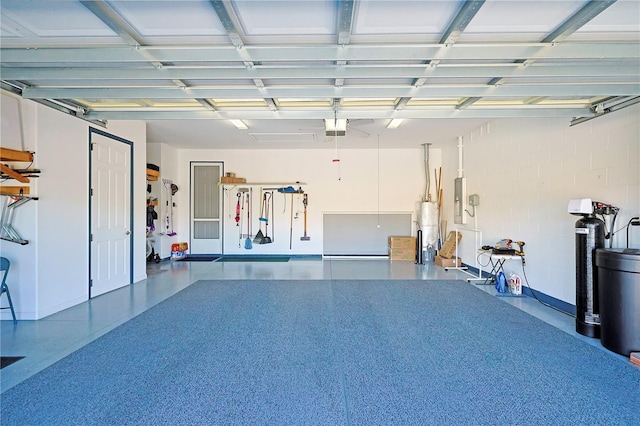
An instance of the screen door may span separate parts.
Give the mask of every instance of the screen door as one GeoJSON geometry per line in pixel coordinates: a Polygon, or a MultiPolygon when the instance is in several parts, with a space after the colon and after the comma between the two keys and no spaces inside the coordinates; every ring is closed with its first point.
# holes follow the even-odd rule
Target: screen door
{"type": "Polygon", "coordinates": [[[222,254],[222,194],[222,188],[218,185],[223,172],[223,164],[219,162],[191,162],[191,209],[190,254],[222,254]]]}

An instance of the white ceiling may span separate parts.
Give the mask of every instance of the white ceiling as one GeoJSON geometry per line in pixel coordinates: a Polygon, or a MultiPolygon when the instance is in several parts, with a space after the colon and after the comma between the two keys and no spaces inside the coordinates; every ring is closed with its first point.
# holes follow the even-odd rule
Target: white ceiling
{"type": "Polygon", "coordinates": [[[413,147],[425,142],[446,143],[497,117],[562,117],[568,122],[640,100],[640,0],[474,0],[288,0],[76,1],[31,1],[1,0],[0,77],[3,89],[60,109],[96,123],[118,119],[139,119],[147,121],[148,142],[160,142],[182,148],[301,148],[332,147],[336,139],[324,136],[323,119],[344,118],[351,120],[346,136],[337,138],[342,147],[413,147]],[[250,128],[238,131],[227,119],[242,119],[250,128]],[[405,118],[398,130],[385,128],[392,118],[405,118]]]}

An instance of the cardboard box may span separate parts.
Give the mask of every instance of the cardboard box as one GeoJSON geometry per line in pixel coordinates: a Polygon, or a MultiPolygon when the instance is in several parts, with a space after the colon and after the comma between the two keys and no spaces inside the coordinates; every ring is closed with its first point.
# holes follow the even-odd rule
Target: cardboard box
{"type": "Polygon", "coordinates": [[[234,177],[223,176],[220,180],[220,183],[246,183],[246,178],[242,178],[234,177]]]}
{"type": "Polygon", "coordinates": [[[390,260],[395,261],[415,261],[416,255],[415,248],[411,249],[406,249],[403,248],[399,249],[389,249],[389,256],[390,260]]]}
{"type": "Polygon", "coordinates": [[[408,236],[391,236],[388,238],[389,244],[389,249],[410,249],[415,251],[416,247],[416,238],[408,236]]]}
{"type": "Polygon", "coordinates": [[[462,236],[460,232],[451,231],[448,236],[438,253],[439,256],[449,259],[454,257],[456,251],[457,243],[461,240],[462,236]],[[457,234],[457,239],[455,238],[457,234]]]}
{"type": "Polygon", "coordinates": [[[443,257],[439,255],[435,257],[435,263],[440,266],[447,268],[457,267],[461,266],[461,259],[459,258],[443,258],[443,257]]]}

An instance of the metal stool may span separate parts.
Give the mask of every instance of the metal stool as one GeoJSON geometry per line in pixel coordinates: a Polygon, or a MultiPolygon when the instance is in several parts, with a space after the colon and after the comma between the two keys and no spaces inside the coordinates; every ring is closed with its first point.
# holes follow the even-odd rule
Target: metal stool
{"type": "Polygon", "coordinates": [[[4,272],[2,279],[1,287],[0,296],[5,293],[6,293],[9,302],[9,306],[0,308],[1,309],[10,309],[13,319],[14,324],[18,323],[17,322],[15,313],[10,295],[9,289],[6,280],[10,267],[10,261],[4,257],[0,257],[0,270],[4,272]]]}

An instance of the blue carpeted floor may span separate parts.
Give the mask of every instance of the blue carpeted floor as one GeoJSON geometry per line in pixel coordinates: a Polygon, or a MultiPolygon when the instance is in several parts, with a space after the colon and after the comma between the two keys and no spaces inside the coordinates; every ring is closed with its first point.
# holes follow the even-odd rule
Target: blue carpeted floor
{"type": "Polygon", "coordinates": [[[1,425],[141,424],[266,425],[347,425],[618,424],[623,425],[640,424],[640,369],[550,326],[464,282],[456,281],[200,281],[1,395],[1,425]]]}

